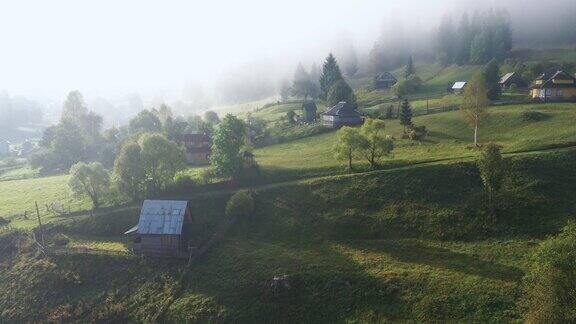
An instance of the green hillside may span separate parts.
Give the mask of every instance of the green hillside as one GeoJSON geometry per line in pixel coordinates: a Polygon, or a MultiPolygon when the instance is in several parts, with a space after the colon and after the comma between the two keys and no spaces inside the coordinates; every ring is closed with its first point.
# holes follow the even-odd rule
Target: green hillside
{"type": "MultiPolygon", "coordinates": [[[[572,121],[576,119],[576,110],[573,104],[555,104],[537,105],[518,105],[494,107],[490,108],[490,120],[480,129],[480,139],[484,142],[493,141],[503,146],[503,152],[508,153],[522,151],[539,150],[554,147],[576,144],[576,130],[572,121]],[[525,121],[523,115],[527,111],[538,111],[544,113],[544,119],[539,121],[525,121]]],[[[416,117],[413,121],[418,125],[425,125],[430,132],[430,136],[422,145],[409,140],[401,140],[402,127],[397,120],[386,121],[389,135],[395,137],[395,147],[392,156],[384,160],[384,168],[436,160],[471,157],[477,153],[470,149],[473,137],[473,132],[459,111],[416,117]]],[[[336,139],[336,133],[332,132],[287,143],[266,147],[255,151],[257,160],[264,172],[272,177],[289,178],[299,178],[340,173],[345,171],[339,162],[334,159],[332,147],[336,139]]],[[[358,161],[358,169],[365,169],[367,165],[364,161],[358,161]]]]}
{"type": "MultiPolygon", "coordinates": [[[[140,259],[122,255],[94,254],[75,254],[36,259],[26,236],[18,232],[0,233],[0,275],[4,280],[0,281],[0,316],[9,321],[35,321],[46,318],[55,321],[103,321],[224,322],[342,322],[423,321],[506,322],[520,320],[518,302],[520,282],[530,253],[542,237],[555,232],[576,214],[576,206],[570,197],[576,188],[574,151],[513,158],[509,161],[511,177],[506,185],[506,198],[498,208],[498,218],[494,223],[486,215],[480,181],[475,166],[468,163],[449,164],[349,177],[337,177],[256,191],[256,213],[249,218],[241,220],[218,247],[202,259],[180,280],[183,263],[140,259]],[[287,275],[290,288],[273,290],[272,277],[287,275]]],[[[135,221],[137,209],[119,210],[107,216],[79,218],[53,227],[49,232],[104,241],[116,241],[120,232],[135,221]]],[[[198,233],[210,233],[222,217],[226,195],[206,195],[198,200],[191,194],[193,214],[202,216],[197,220],[198,233]]]]}

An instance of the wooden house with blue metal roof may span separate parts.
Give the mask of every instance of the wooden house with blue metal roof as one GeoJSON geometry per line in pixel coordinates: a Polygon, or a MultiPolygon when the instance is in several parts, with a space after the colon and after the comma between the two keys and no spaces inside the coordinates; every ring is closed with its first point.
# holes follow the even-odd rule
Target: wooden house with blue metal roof
{"type": "Polygon", "coordinates": [[[188,248],[186,240],[186,234],[189,230],[189,226],[192,220],[192,216],[187,201],[159,200],[144,200],[137,225],[129,230],[124,234],[133,234],[134,238],[133,251],[138,254],[161,257],[177,257],[188,253],[188,248]]]}

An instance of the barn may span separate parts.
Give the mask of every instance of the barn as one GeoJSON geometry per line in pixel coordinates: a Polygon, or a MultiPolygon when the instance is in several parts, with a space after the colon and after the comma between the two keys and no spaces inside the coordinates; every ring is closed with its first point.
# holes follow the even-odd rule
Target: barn
{"type": "Polygon", "coordinates": [[[345,102],[339,102],[339,103],[322,114],[322,124],[327,127],[334,128],[338,128],[344,126],[354,126],[363,124],[363,119],[359,112],[352,105],[345,102]]]}
{"type": "Polygon", "coordinates": [[[187,255],[189,249],[187,245],[186,235],[189,231],[192,218],[187,201],[163,200],[145,200],[142,206],[139,219],[138,224],[124,233],[133,236],[133,249],[134,253],[157,257],[179,257],[187,255]]]}

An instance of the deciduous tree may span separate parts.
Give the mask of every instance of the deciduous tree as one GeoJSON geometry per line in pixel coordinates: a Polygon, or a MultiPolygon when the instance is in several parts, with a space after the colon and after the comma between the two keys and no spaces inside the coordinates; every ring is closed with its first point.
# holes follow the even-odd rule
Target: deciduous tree
{"type": "Polygon", "coordinates": [[[337,140],[334,147],[335,158],[340,161],[346,161],[348,166],[349,171],[353,169],[353,160],[358,154],[360,149],[366,146],[364,143],[365,139],[362,137],[358,128],[353,128],[348,126],[344,126],[338,131],[337,136],[337,140]]]}
{"type": "Polygon", "coordinates": [[[501,189],[506,173],[505,163],[502,157],[499,146],[493,143],[489,143],[484,146],[480,157],[477,161],[477,165],[480,172],[481,179],[488,198],[488,204],[489,210],[492,216],[495,216],[495,201],[498,194],[501,189]]]}
{"type": "Polygon", "coordinates": [[[210,162],[215,174],[223,176],[228,176],[233,178],[237,177],[243,166],[243,161],[240,155],[240,150],[245,143],[246,131],[246,127],[244,122],[229,113],[215,129],[212,150],[212,154],[210,162]]]}
{"type": "Polygon", "coordinates": [[[124,145],[121,149],[114,163],[114,171],[115,181],[117,184],[119,189],[135,201],[142,197],[145,192],[145,175],[141,155],[141,147],[136,143],[131,142],[124,145]]]}
{"type": "Polygon", "coordinates": [[[479,128],[482,122],[484,122],[488,115],[487,109],[490,103],[487,94],[485,78],[481,73],[472,78],[474,79],[466,85],[464,93],[464,102],[460,109],[469,123],[474,129],[474,145],[478,145],[478,138],[479,128]]]}
{"type": "Polygon", "coordinates": [[[80,197],[89,197],[92,202],[94,210],[100,206],[100,204],[102,195],[109,190],[110,180],[108,173],[99,162],[95,162],[88,164],[80,162],[71,167],[70,172],[69,187],[74,194],[80,197]]]}
{"type": "Polygon", "coordinates": [[[393,142],[389,139],[387,137],[385,133],[385,125],[384,121],[376,119],[367,119],[361,128],[360,133],[364,139],[362,142],[362,153],[372,168],[376,168],[382,157],[389,155],[392,151],[394,147],[393,142]]]}

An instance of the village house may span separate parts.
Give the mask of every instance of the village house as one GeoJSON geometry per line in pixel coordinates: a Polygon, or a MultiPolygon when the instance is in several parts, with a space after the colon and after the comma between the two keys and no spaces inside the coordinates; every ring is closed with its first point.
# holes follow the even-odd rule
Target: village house
{"type": "Polygon", "coordinates": [[[530,94],[533,99],[543,101],[576,101],[576,78],[569,74],[563,71],[558,71],[554,73],[545,73],[541,75],[535,80],[530,89],[531,90],[530,94]]]}
{"type": "Polygon", "coordinates": [[[188,233],[192,218],[187,201],[157,200],[145,200],[142,206],[138,224],[124,233],[133,237],[133,249],[134,253],[157,257],[186,257],[189,253],[189,248],[186,244],[186,233],[188,233]]]}
{"type": "Polygon", "coordinates": [[[339,102],[339,103],[322,114],[322,125],[332,128],[338,128],[344,126],[351,126],[360,125],[363,123],[363,119],[358,111],[351,105],[345,102],[339,102]]]}
{"type": "Polygon", "coordinates": [[[465,87],[467,83],[468,82],[462,81],[458,81],[454,83],[451,88],[451,92],[455,94],[463,94],[464,92],[465,87]]]}
{"type": "Polygon", "coordinates": [[[208,164],[209,160],[212,150],[212,140],[211,136],[204,134],[184,134],[183,139],[186,150],[186,156],[188,163],[193,164],[208,164]]]}
{"type": "Polygon", "coordinates": [[[374,80],[374,85],[376,89],[381,90],[385,89],[389,89],[394,86],[397,82],[397,80],[392,74],[388,72],[384,72],[377,75],[374,80]]]}
{"type": "Polygon", "coordinates": [[[528,84],[521,76],[521,75],[515,72],[511,72],[506,74],[505,74],[501,79],[499,83],[502,89],[504,90],[513,88],[514,86],[519,89],[522,89],[527,88],[528,84]]]}
{"type": "Polygon", "coordinates": [[[10,152],[10,144],[8,141],[1,139],[0,140],[0,156],[5,156],[9,154],[10,152]]]}

